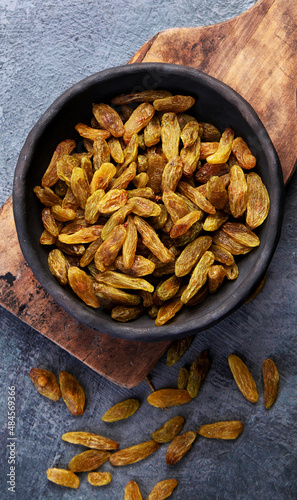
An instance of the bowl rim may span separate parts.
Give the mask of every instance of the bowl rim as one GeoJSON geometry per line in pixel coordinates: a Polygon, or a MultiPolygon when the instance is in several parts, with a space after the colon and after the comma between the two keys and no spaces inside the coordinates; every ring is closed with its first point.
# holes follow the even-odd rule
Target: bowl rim
{"type": "Polygon", "coordinates": [[[159,341],[170,340],[183,337],[206,330],[219,322],[239,308],[252,293],[262,280],[270,263],[277,246],[280,237],[284,210],[284,191],[283,176],[279,159],[273,144],[264,125],[253,108],[238,92],[219,80],[197,69],[176,64],[162,63],[135,63],[102,70],[81,80],[62,93],[48,108],[42,115],[30,131],[20,153],[15,171],[13,185],[13,212],[19,243],[23,254],[34,275],[43,287],[61,307],[79,322],[98,331],[112,336],[135,341],[159,341]],[[113,320],[102,323],[101,317],[96,319],[95,309],[90,308],[80,301],[81,306],[79,312],[73,306],[73,299],[64,294],[64,289],[56,282],[48,280],[48,274],[39,263],[38,258],[31,246],[26,233],[26,227],[23,221],[26,196],[24,179],[30,166],[34,150],[49,123],[57,114],[67,101],[95,83],[107,81],[112,77],[132,74],[139,71],[144,72],[150,72],[154,70],[173,71],[182,77],[186,71],[189,76],[194,76],[213,89],[236,108],[241,114],[244,120],[257,131],[255,135],[261,134],[261,140],[265,140],[269,148],[268,154],[276,181],[274,187],[275,205],[270,210],[275,219],[275,231],[268,233],[266,244],[256,264],[249,275],[250,285],[246,284],[246,279],[240,284],[232,295],[221,301],[214,318],[209,318],[210,314],[204,314],[204,321],[198,325],[195,317],[188,320],[186,330],[184,324],[176,324],[173,320],[161,327],[156,327],[153,319],[151,327],[145,328],[139,328],[135,322],[119,323],[113,320]],[[241,294],[244,287],[245,293],[241,294]]]}

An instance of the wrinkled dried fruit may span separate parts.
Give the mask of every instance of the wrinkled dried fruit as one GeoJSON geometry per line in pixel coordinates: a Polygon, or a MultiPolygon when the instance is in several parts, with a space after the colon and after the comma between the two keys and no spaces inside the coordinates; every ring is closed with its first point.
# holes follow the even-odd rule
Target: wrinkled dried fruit
{"type": "Polygon", "coordinates": [[[188,284],[181,297],[181,301],[186,304],[199,290],[205,283],[207,279],[208,272],[214,261],[214,255],[208,249],[202,256],[196,265],[193,271],[188,284]]]}
{"type": "Polygon", "coordinates": [[[133,265],[135,258],[138,237],[137,234],[137,230],[132,217],[128,216],[127,222],[126,233],[126,238],[123,244],[122,253],[123,264],[126,269],[130,269],[133,265]]]}
{"type": "Polygon", "coordinates": [[[129,289],[144,290],[150,292],[154,292],[154,287],[150,283],[145,280],[141,278],[137,278],[125,275],[112,271],[107,271],[96,275],[96,279],[99,283],[103,283],[119,288],[129,289]]]}
{"type": "Polygon", "coordinates": [[[103,163],[102,163],[100,167],[95,171],[91,181],[90,184],[90,189],[91,193],[93,193],[99,189],[101,190],[105,190],[108,186],[111,180],[115,175],[117,170],[115,166],[111,163],[107,162],[103,163]]]}
{"type": "Polygon", "coordinates": [[[167,360],[166,362],[167,366],[172,366],[177,363],[177,362],[183,355],[187,350],[191,344],[193,340],[193,336],[189,336],[182,339],[180,339],[173,341],[167,351],[167,360]]]}
{"type": "MultiPolygon", "coordinates": [[[[62,201],[61,198],[65,196],[68,188],[67,184],[63,181],[59,179],[58,179],[57,183],[54,186],[54,191],[56,195],[60,198],[60,201],[58,204],[62,201]]],[[[46,189],[51,189],[49,188],[43,188],[46,189]]]]}
{"type": "Polygon", "coordinates": [[[163,500],[169,497],[172,493],[178,483],[176,479],[165,479],[156,484],[151,492],[148,497],[147,500],[163,500]]]}
{"type": "Polygon", "coordinates": [[[101,486],[106,485],[110,483],[112,479],[112,476],[110,472],[90,472],[88,475],[88,482],[93,486],[101,486]]]}
{"type": "Polygon", "coordinates": [[[56,221],[49,207],[47,207],[42,210],[42,220],[44,227],[47,231],[49,233],[54,237],[58,236],[62,226],[60,222],[56,221]]]}
{"type": "Polygon", "coordinates": [[[162,326],[175,316],[176,314],[183,306],[184,305],[180,299],[181,298],[173,298],[169,300],[168,300],[162,304],[158,311],[158,313],[155,322],[156,326],[162,326]]]}
{"type": "Polygon", "coordinates": [[[245,174],[243,170],[252,168],[257,161],[241,137],[235,137],[232,128],[226,128],[222,133],[212,124],[199,121],[185,111],[196,102],[192,96],[173,95],[164,90],[146,90],[115,97],[111,103],[121,105],[119,113],[107,103],[93,104],[93,114],[89,124],[77,123],[75,128],[82,138],[75,153],[76,142],[65,140],[58,145],[40,186],[34,186],[34,192],[44,206],[42,217],[44,229],[39,241],[43,245],[56,245],[49,255],[49,268],[63,286],[71,286],[87,305],[104,308],[110,312],[113,319],[124,321],[135,319],[146,311],[154,319],[157,326],[163,325],[173,318],[184,305],[194,307],[219,287],[225,275],[229,281],[238,278],[238,267],[233,255],[245,255],[259,244],[259,238],[251,231],[266,219],[269,209],[269,195],[260,177],[253,172],[245,174]],[[137,279],[148,275],[147,279],[131,285],[130,277],[137,279]],[[141,291],[134,295],[126,293],[127,286],[141,291]],[[109,273],[116,269],[120,270],[115,276],[109,273]],[[84,270],[85,274],[80,274],[72,269],[84,270]],[[141,103],[133,107],[128,103],[141,103]],[[213,259],[220,263],[213,266],[213,259]],[[232,218],[240,218],[237,224],[232,218]]]}
{"type": "Polygon", "coordinates": [[[85,252],[85,246],[81,244],[66,244],[56,239],[55,243],[58,248],[65,254],[70,256],[74,256],[78,257],[82,256],[85,252]]]}
{"type": "Polygon", "coordinates": [[[160,444],[153,440],[144,442],[116,452],[111,455],[109,459],[111,465],[116,466],[122,466],[134,463],[144,459],[148,457],[152,453],[156,451],[160,446],[160,444]]]}
{"type": "Polygon", "coordinates": [[[211,164],[219,164],[227,162],[231,153],[232,149],[231,150],[234,137],[234,131],[230,128],[226,128],[223,133],[220,139],[219,144],[217,151],[213,154],[207,157],[207,162],[211,164]]]}
{"type": "Polygon", "coordinates": [[[80,165],[85,174],[88,181],[88,183],[90,183],[92,179],[93,175],[93,167],[91,159],[89,158],[92,156],[84,153],[77,153],[77,158],[80,159],[80,165]]]}
{"type": "Polygon", "coordinates": [[[198,434],[204,437],[218,439],[225,439],[223,440],[235,439],[242,433],[243,427],[242,423],[239,421],[221,421],[223,422],[218,422],[201,426],[198,430],[198,434]]]}
{"type": "Polygon", "coordinates": [[[224,182],[222,180],[219,176],[214,176],[206,183],[206,197],[212,204],[215,208],[219,210],[223,209],[226,205],[228,201],[228,195],[226,190],[224,186],[224,182]]]}
{"type": "Polygon", "coordinates": [[[116,306],[112,309],[111,313],[111,317],[115,320],[121,322],[127,322],[136,319],[144,313],[143,307],[139,306],[132,307],[124,306],[116,306]]]}
{"type": "Polygon", "coordinates": [[[264,276],[264,277],[260,283],[252,294],[245,302],[246,303],[248,303],[254,299],[260,292],[264,286],[264,285],[266,281],[266,276],[264,276]]]}
{"type": "Polygon", "coordinates": [[[164,98],[154,100],[153,104],[154,108],[158,111],[178,113],[182,113],[190,108],[195,104],[195,100],[193,97],[189,96],[177,95],[173,95],[175,96],[163,97],[164,98]]]}
{"type": "Polygon", "coordinates": [[[74,167],[71,174],[70,185],[72,191],[75,197],[81,208],[85,209],[86,202],[90,194],[90,189],[89,185],[88,180],[82,168],[78,167],[74,167]]]}
{"type": "Polygon", "coordinates": [[[125,488],[125,495],[124,500],[142,500],[142,494],[141,496],[140,490],[136,482],[132,480],[128,482],[125,488]]]}
{"type": "Polygon", "coordinates": [[[152,102],[157,99],[161,99],[173,95],[169,91],[165,90],[144,90],[146,91],[134,92],[125,94],[115,97],[111,100],[112,104],[119,105],[123,105],[135,102],[152,102]]]}
{"type": "Polygon", "coordinates": [[[148,396],[147,400],[149,404],[156,407],[163,408],[188,403],[191,399],[187,390],[173,389],[167,388],[169,389],[162,389],[154,392],[148,396]]]}
{"type": "Polygon", "coordinates": [[[74,415],[82,415],[84,410],[85,404],[85,394],[83,389],[79,383],[77,379],[67,372],[62,370],[59,374],[59,380],[62,397],[66,405],[70,412],[74,415]]]}
{"type": "Polygon", "coordinates": [[[161,209],[159,205],[151,200],[136,196],[134,197],[133,198],[133,207],[132,212],[137,215],[140,216],[144,217],[159,216],[161,212],[161,209]]]}
{"type": "Polygon", "coordinates": [[[77,455],[72,458],[68,465],[69,470],[73,472],[83,472],[95,470],[108,460],[111,455],[111,453],[107,451],[98,450],[92,449],[93,450],[88,450],[81,453],[77,455]]]}
{"type": "Polygon", "coordinates": [[[161,186],[162,191],[169,190],[174,192],[182,176],[183,172],[183,160],[178,156],[172,159],[168,162],[164,168],[162,175],[162,179],[161,186]]]}
{"type": "Polygon", "coordinates": [[[157,430],[152,434],[152,438],[159,443],[166,443],[172,440],[182,429],[184,425],[185,419],[184,417],[180,416],[175,416],[166,422],[157,430]]]}
{"type": "Polygon", "coordinates": [[[279,375],[278,370],[274,362],[270,358],[263,361],[262,371],[264,386],[264,400],[265,408],[268,409],[273,405],[276,399],[278,391],[279,375]]]}
{"type": "Polygon", "coordinates": [[[224,268],[226,272],[226,276],[228,280],[234,280],[238,278],[239,272],[237,264],[234,261],[234,263],[230,265],[225,265],[224,263],[224,268]]]}
{"type": "Polygon", "coordinates": [[[240,166],[235,165],[230,168],[230,182],[228,188],[229,207],[233,217],[237,218],[243,215],[247,207],[248,195],[248,190],[244,172],[240,166]]]}
{"type": "Polygon", "coordinates": [[[192,431],[189,431],[185,433],[175,437],[168,447],[165,457],[165,460],[168,465],[173,465],[186,455],[186,454],[191,448],[193,443],[196,438],[196,433],[192,431]]]}
{"type": "Polygon", "coordinates": [[[180,277],[188,274],[205,252],[207,250],[208,250],[212,243],[212,238],[209,236],[202,236],[197,238],[186,246],[181,253],[177,259],[175,265],[175,274],[180,277]]]}
{"type": "Polygon", "coordinates": [[[229,167],[227,163],[219,164],[211,164],[205,163],[200,169],[195,172],[195,180],[198,182],[203,184],[208,182],[213,176],[222,176],[228,173],[229,173],[229,167]]]}
{"type": "MultiPolygon", "coordinates": [[[[134,161],[130,163],[130,164],[118,177],[118,178],[112,181],[111,185],[111,189],[114,190],[125,190],[128,186],[131,181],[135,179],[137,171],[137,165],[134,161]]],[[[117,209],[116,207],[115,210],[117,209]]]]}
{"type": "Polygon", "coordinates": [[[57,380],[54,374],[48,370],[37,368],[32,368],[29,373],[29,375],[35,386],[38,392],[44,396],[54,401],[58,401],[60,399],[61,393],[57,380]]]}
{"type": "Polygon", "coordinates": [[[155,269],[155,264],[151,260],[144,257],[140,255],[135,255],[134,261],[132,265],[129,269],[124,266],[123,255],[116,258],[115,264],[118,269],[127,275],[134,277],[140,277],[152,274],[155,269]]]}
{"type": "Polygon", "coordinates": [[[178,189],[185,195],[202,210],[207,213],[214,214],[216,211],[215,207],[198,191],[198,189],[193,187],[185,182],[180,182],[178,185],[178,189]]]}
{"type": "Polygon", "coordinates": [[[60,197],[51,189],[49,187],[45,187],[43,188],[39,186],[35,186],[33,190],[41,202],[41,203],[47,207],[51,207],[55,205],[61,205],[62,201],[60,197]]]}
{"type": "Polygon", "coordinates": [[[65,140],[58,144],[49,165],[46,170],[42,178],[42,188],[48,187],[52,187],[58,180],[57,167],[57,162],[65,155],[70,155],[71,151],[76,147],[75,141],[71,140],[65,140]]]}
{"type": "Polygon", "coordinates": [[[162,155],[154,153],[154,154],[149,155],[147,162],[147,173],[149,177],[148,187],[152,189],[155,194],[161,193],[161,188],[163,172],[165,168],[166,164],[166,158],[162,155]]]}
{"type": "Polygon", "coordinates": [[[189,374],[188,370],[184,367],[181,367],[179,371],[178,379],[177,384],[178,389],[186,389],[188,380],[189,374]]]}
{"type": "Polygon", "coordinates": [[[187,385],[187,390],[191,398],[195,398],[197,395],[202,384],[206,377],[210,367],[210,361],[207,350],[201,353],[197,356],[195,360],[192,364],[189,371],[189,375],[187,385]]]}
{"type": "Polygon", "coordinates": [[[154,300],[157,305],[161,305],[161,303],[166,301],[170,299],[175,296],[179,289],[181,281],[181,279],[174,275],[163,282],[160,282],[156,288],[154,295],[154,300]]]}
{"type": "Polygon", "coordinates": [[[179,151],[180,133],[181,133],[180,128],[177,117],[175,113],[170,112],[163,114],[161,124],[161,130],[162,150],[168,162],[179,155],[179,151]]]}
{"type": "Polygon", "coordinates": [[[79,209],[79,205],[72,191],[70,186],[68,186],[67,189],[65,196],[63,199],[62,203],[62,207],[65,208],[69,208],[75,210],[79,209]]]}
{"type": "Polygon", "coordinates": [[[173,273],[174,273],[174,269],[175,263],[173,262],[172,262],[165,264],[161,264],[160,266],[156,267],[155,271],[153,272],[153,276],[156,277],[161,277],[165,275],[169,275],[173,273]]]}
{"type": "Polygon", "coordinates": [[[104,129],[108,130],[114,137],[121,137],[124,133],[124,129],[122,121],[120,117],[116,111],[107,104],[102,103],[100,104],[93,104],[93,113],[100,126],[104,129]]]}
{"type": "Polygon", "coordinates": [[[117,225],[111,232],[106,240],[102,244],[98,249],[95,254],[94,259],[95,265],[99,271],[104,272],[115,260],[119,252],[122,247],[126,237],[126,228],[122,225],[117,225]]]}
{"type": "Polygon", "coordinates": [[[187,122],[185,126],[183,128],[181,134],[181,139],[183,143],[184,147],[186,147],[190,146],[195,142],[198,137],[199,129],[199,125],[197,121],[195,120],[190,120],[192,121],[187,122]]]}
{"type": "Polygon", "coordinates": [[[72,260],[67,257],[66,258],[68,263],[67,265],[67,269],[69,269],[69,265],[70,266],[74,264],[79,265],[79,259],[85,252],[85,246],[81,244],[82,245],[69,244],[65,244],[56,239],[55,243],[58,249],[60,249],[67,256],[76,257],[77,259],[76,260],[72,259],[72,260]]]}
{"type": "Polygon", "coordinates": [[[239,389],[242,393],[246,399],[253,403],[258,402],[258,394],[255,382],[250,372],[247,367],[241,359],[236,354],[231,354],[228,359],[228,361],[232,374],[237,385],[239,389]]]}
{"type": "Polygon", "coordinates": [[[251,247],[255,247],[260,244],[260,240],[256,234],[252,232],[249,228],[243,224],[234,222],[235,223],[227,222],[222,225],[222,230],[234,239],[241,244],[251,247]]]}
{"type": "Polygon", "coordinates": [[[115,450],[119,448],[119,443],[103,436],[92,433],[80,431],[75,431],[73,432],[69,432],[62,435],[62,439],[67,442],[75,444],[79,444],[92,449],[103,450],[115,450]]]}
{"type": "Polygon", "coordinates": [[[54,205],[51,207],[51,211],[55,219],[61,222],[67,222],[67,221],[75,219],[76,215],[76,213],[73,209],[62,207],[59,205],[54,205]]]}
{"type": "Polygon", "coordinates": [[[221,134],[219,130],[213,125],[209,123],[203,122],[199,125],[202,126],[202,135],[201,137],[203,141],[219,141],[221,137],[221,134]]]}
{"type": "Polygon", "coordinates": [[[89,275],[85,272],[77,267],[73,266],[68,269],[68,277],[69,283],[74,292],[88,305],[92,307],[97,308],[101,306],[95,294],[93,283],[89,275]]]}
{"type": "Polygon", "coordinates": [[[104,241],[108,238],[115,227],[124,223],[127,216],[131,213],[133,206],[133,201],[129,200],[125,205],[118,210],[113,213],[107,221],[104,226],[102,230],[101,236],[104,241]]]}
{"type": "Polygon", "coordinates": [[[170,215],[174,224],[180,219],[188,214],[189,210],[184,200],[177,194],[169,190],[165,190],[163,193],[162,199],[167,211],[170,215]]]}
{"type": "Polygon", "coordinates": [[[133,134],[136,134],[147,125],[153,116],[155,112],[154,108],[151,104],[147,103],[142,103],[135,109],[129,118],[124,125],[124,135],[123,137],[126,144],[129,142],[133,134]]]}
{"type": "Polygon", "coordinates": [[[139,295],[142,299],[142,301],[143,307],[148,308],[150,308],[153,304],[153,297],[152,293],[145,291],[141,290],[140,292],[139,290],[139,295]]]}
{"type": "Polygon", "coordinates": [[[269,196],[267,190],[258,174],[252,172],[247,175],[247,201],[246,222],[252,230],[254,229],[263,223],[267,216],[269,211],[270,205],[270,201],[269,196]]]}
{"type": "Polygon", "coordinates": [[[68,281],[67,274],[68,264],[67,266],[67,261],[64,255],[61,250],[58,249],[54,249],[50,251],[48,258],[48,265],[50,270],[53,275],[57,278],[61,285],[66,285],[68,281]]]}
{"type": "Polygon", "coordinates": [[[135,133],[134,133],[129,141],[127,146],[125,150],[124,151],[124,163],[120,164],[118,168],[116,176],[119,177],[124,171],[132,162],[136,162],[137,158],[139,142],[139,136],[135,133]]]}
{"type": "Polygon", "coordinates": [[[103,226],[101,225],[95,225],[83,228],[70,234],[59,234],[59,241],[68,245],[75,245],[85,243],[89,243],[98,239],[101,235],[102,230],[103,226]]]}
{"type": "Polygon", "coordinates": [[[251,251],[252,247],[244,245],[240,243],[226,233],[220,229],[216,231],[215,231],[213,235],[213,243],[222,247],[232,254],[233,255],[238,255],[245,254],[251,251]]]}
{"type": "Polygon", "coordinates": [[[219,210],[214,214],[208,214],[203,223],[203,229],[206,231],[210,232],[215,231],[220,228],[222,224],[228,220],[228,214],[227,214],[223,211],[219,210]]]}
{"type": "MultiPolygon", "coordinates": [[[[183,235],[196,223],[201,219],[201,212],[200,210],[196,210],[187,214],[175,222],[170,231],[170,237],[173,238],[177,238],[183,235]]],[[[202,229],[202,225],[201,223],[201,227],[202,229]]]]}
{"type": "Polygon", "coordinates": [[[149,177],[147,173],[145,172],[141,172],[140,174],[136,175],[132,181],[134,185],[137,189],[140,189],[146,187],[146,186],[149,181],[149,177]]]}
{"type": "Polygon", "coordinates": [[[155,319],[157,317],[158,311],[158,307],[154,305],[153,305],[149,307],[148,312],[149,316],[153,319],[155,319]]]}
{"type": "Polygon", "coordinates": [[[159,238],[157,234],[149,224],[141,218],[137,216],[134,217],[134,222],[138,231],[142,237],[142,240],[145,246],[147,246],[156,257],[164,263],[170,262],[173,258],[171,253],[169,251],[164,245],[159,238]]]}
{"type": "Polygon", "coordinates": [[[226,271],[224,267],[221,265],[212,265],[208,272],[208,280],[209,292],[211,293],[215,293],[222,283],[226,275],[226,271]]]}
{"type": "Polygon", "coordinates": [[[245,169],[251,169],[255,167],[256,163],[256,159],[252,154],[250,150],[245,142],[241,137],[238,137],[233,140],[232,147],[232,151],[236,158],[240,166],[245,169]]]}
{"type": "Polygon", "coordinates": [[[200,156],[200,152],[201,144],[200,137],[197,137],[197,138],[193,144],[185,147],[181,149],[180,156],[183,162],[183,172],[185,176],[189,177],[193,175],[197,167],[200,156]]]}
{"type": "Polygon", "coordinates": [[[106,139],[111,136],[109,131],[96,128],[94,128],[90,127],[82,123],[78,123],[75,127],[75,128],[80,135],[85,138],[92,140],[94,140],[99,137],[103,139],[106,139]]]}
{"type": "Polygon", "coordinates": [[[135,399],[128,399],[115,405],[105,412],[102,417],[102,421],[107,422],[115,422],[129,417],[135,413],[139,407],[139,401],[135,399]]]}
{"type": "Polygon", "coordinates": [[[123,150],[121,144],[121,142],[117,139],[113,137],[108,141],[108,145],[110,149],[110,153],[112,158],[113,158],[116,163],[123,163],[125,159],[123,150]]]}
{"type": "MultiPolygon", "coordinates": [[[[181,130],[183,130],[187,123],[188,123],[194,120],[194,121],[198,121],[196,119],[189,115],[185,113],[178,113],[177,115],[179,123],[181,130]]],[[[201,135],[201,131],[200,126],[199,124],[199,136],[201,135]]]]}
{"type": "Polygon", "coordinates": [[[140,304],[140,297],[137,295],[130,294],[112,286],[99,283],[94,283],[94,287],[96,296],[98,297],[100,302],[104,302],[104,299],[111,303],[113,306],[118,305],[135,306],[140,304]]]}
{"type": "Polygon", "coordinates": [[[85,209],[85,221],[89,224],[96,224],[97,221],[100,214],[100,210],[98,206],[105,193],[103,189],[99,189],[95,191],[88,198],[86,202],[85,209]]]}
{"type": "Polygon", "coordinates": [[[53,468],[51,468],[47,470],[47,479],[56,484],[72,488],[78,488],[80,483],[79,478],[71,471],[63,469],[53,468]]]}
{"type": "Polygon", "coordinates": [[[219,245],[213,244],[212,244],[210,248],[215,257],[215,261],[217,261],[223,264],[225,264],[229,266],[233,264],[234,262],[234,258],[232,254],[227,250],[219,245]]]}
{"type": "Polygon", "coordinates": [[[144,139],[145,145],[146,147],[150,147],[158,143],[160,139],[161,133],[161,127],[159,118],[155,115],[154,115],[144,129],[144,139]]]}
{"type": "Polygon", "coordinates": [[[98,209],[101,213],[105,214],[113,212],[119,209],[123,206],[124,206],[127,200],[127,195],[126,191],[122,188],[119,189],[115,188],[117,189],[113,189],[106,193],[100,201],[98,205],[98,209]]]}

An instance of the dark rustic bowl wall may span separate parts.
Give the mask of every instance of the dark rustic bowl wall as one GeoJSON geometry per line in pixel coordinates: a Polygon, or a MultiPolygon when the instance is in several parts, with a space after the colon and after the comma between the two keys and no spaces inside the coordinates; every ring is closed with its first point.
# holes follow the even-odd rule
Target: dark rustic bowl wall
{"type": "Polygon", "coordinates": [[[283,186],[282,173],[276,152],[263,125],[250,105],[229,87],[201,72],[184,66],[151,63],[130,65],[103,71],[87,78],[75,85],[58,98],[39,120],[30,133],[21,152],[15,173],[13,195],[14,214],[20,244],[23,254],[37,279],[62,307],[79,321],[102,332],[132,340],[158,341],[180,337],[203,330],[213,325],[235,309],[250,295],[263,277],[275,250],[279,238],[283,212],[283,186]],[[156,327],[153,320],[146,315],[130,323],[118,323],[112,320],[107,312],[90,308],[74,295],[70,287],[62,288],[51,274],[47,266],[48,248],[40,245],[39,240],[42,231],[41,214],[42,206],[33,192],[34,185],[40,185],[42,176],[48,165],[57,144],[63,140],[73,138],[78,140],[78,151],[83,145],[74,128],[78,122],[89,123],[92,115],[91,110],[93,102],[109,102],[113,96],[134,90],[143,90],[148,88],[168,89],[174,93],[193,95],[196,99],[196,104],[188,113],[195,115],[199,120],[214,123],[221,131],[226,127],[230,127],[249,144],[250,148],[257,159],[257,171],[261,176],[268,190],[271,201],[270,213],[264,224],[256,231],[261,240],[261,245],[250,253],[239,259],[239,278],[235,281],[225,282],[221,289],[195,308],[185,308],[169,323],[161,327],[156,327]]]}

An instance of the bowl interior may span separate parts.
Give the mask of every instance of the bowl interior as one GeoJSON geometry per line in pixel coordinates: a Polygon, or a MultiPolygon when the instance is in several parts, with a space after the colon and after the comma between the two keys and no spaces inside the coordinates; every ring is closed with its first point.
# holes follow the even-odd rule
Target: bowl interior
{"type": "Polygon", "coordinates": [[[151,64],[134,64],[103,71],[85,79],[72,87],[56,100],[40,119],[31,131],[21,152],[15,173],[13,196],[14,214],[20,245],[24,255],[35,276],[44,288],[52,295],[59,305],[81,322],[99,331],[131,340],[158,341],[185,336],[192,332],[198,332],[211,326],[237,308],[252,292],[264,275],[274,252],[279,238],[283,212],[283,187],[282,172],[276,152],[263,125],[250,105],[234,91],[224,84],[197,70],[178,65],[149,63],[151,64]],[[153,320],[146,315],[130,323],[117,323],[111,319],[109,313],[99,309],[95,310],[87,306],[75,296],[70,287],[62,288],[49,271],[47,261],[49,249],[39,244],[39,240],[43,227],[41,221],[41,205],[33,191],[34,186],[40,185],[42,176],[58,143],[66,139],[76,139],[78,152],[84,147],[74,128],[78,122],[89,124],[92,114],[92,102],[108,102],[116,95],[127,92],[148,89],[166,89],[178,94],[189,94],[196,98],[196,105],[188,112],[202,121],[213,123],[222,131],[227,127],[233,128],[236,134],[243,137],[257,159],[257,166],[255,171],[259,173],[269,193],[271,204],[269,215],[263,225],[256,231],[261,241],[260,247],[239,259],[239,277],[234,281],[226,282],[220,289],[195,308],[184,308],[173,320],[161,327],[156,327],[153,320]]]}

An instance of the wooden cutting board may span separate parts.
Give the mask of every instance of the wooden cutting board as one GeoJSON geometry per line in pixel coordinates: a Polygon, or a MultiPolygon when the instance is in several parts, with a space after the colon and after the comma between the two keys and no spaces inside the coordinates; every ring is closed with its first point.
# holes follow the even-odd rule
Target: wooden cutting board
{"type": "MultiPolygon", "coordinates": [[[[250,102],[265,125],[280,157],[285,183],[289,180],[296,166],[296,141],[297,135],[296,114],[297,48],[297,3],[283,0],[260,0],[250,9],[238,17],[217,25],[195,28],[176,28],[160,32],[143,45],[129,62],[163,62],[187,65],[204,71],[228,84],[250,102]]],[[[22,255],[18,242],[12,212],[11,197],[0,210],[0,231],[6,236],[0,240],[0,304],[13,314],[108,379],[122,386],[131,387],[138,385],[150,371],[168,347],[169,342],[143,343],[116,339],[83,326],[61,309],[36,280],[22,255]]]]}

